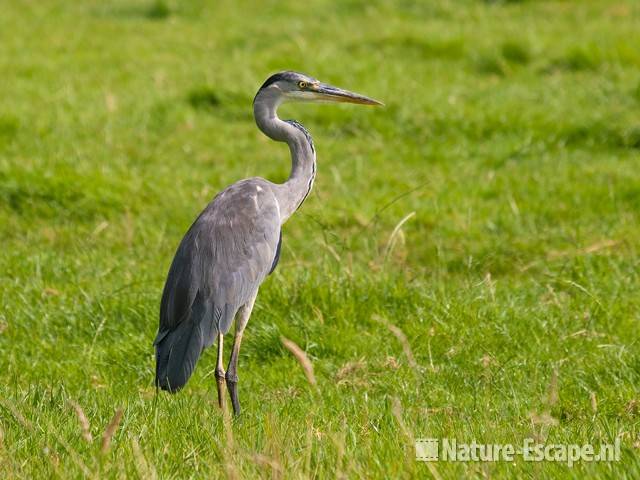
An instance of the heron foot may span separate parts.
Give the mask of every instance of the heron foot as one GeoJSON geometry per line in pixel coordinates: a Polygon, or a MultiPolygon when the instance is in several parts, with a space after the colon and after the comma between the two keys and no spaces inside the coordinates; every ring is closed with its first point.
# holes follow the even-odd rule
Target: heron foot
{"type": "Polygon", "coordinates": [[[223,369],[216,368],[215,372],[216,382],[218,397],[218,403],[220,408],[223,409],[225,405],[224,403],[225,399],[224,400],[225,378],[225,373],[223,369]]]}
{"type": "Polygon", "coordinates": [[[234,416],[238,416],[241,410],[238,398],[237,385],[239,379],[237,375],[227,372],[226,377],[226,382],[227,386],[231,399],[233,410],[234,416]]]}

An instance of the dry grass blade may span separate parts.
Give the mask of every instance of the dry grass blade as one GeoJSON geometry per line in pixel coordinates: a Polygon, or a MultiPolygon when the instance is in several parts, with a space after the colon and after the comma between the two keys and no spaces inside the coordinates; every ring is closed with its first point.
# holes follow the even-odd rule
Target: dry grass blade
{"type": "Polygon", "coordinates": [[[94,237],[98,235],[107,228],[109,227],[109,223],[107,221],[103,221],[97,225],[92,233],[92,237],[93,235],[94,237]]]}
{"type": "Polygon", "coordinates": [[[101,453],[106,454],[110,447],[111,441],[121,421],[123,414],[122,408],[118,408],[111,420],[107,426],[102,436],[101,453]]]}
{"type": "Polygon", "coordinates": [[[640,411],[640,400],[632,399],[632,400],[628,402],[625,406],[625,413],[628,414],[633,415],[637,415],[640,411]]]}
{"type": "Polygon", "coordinates": [[[236,478],[240,478],[234,459],[235,455],[235,443],[233,435],[233,427],[231,423],[231,415],[228,408],[224,407],[222,409],[222,428],[223,428],[226,441],[224,445],[224,468],[228,479],[232,480],[236,478]]]}
{"type": "Polygon", "coordinates": [[[91,471],[86,465],[76,450],[51,426],[50,431],[54,435],[56,439],[64,448],[77,466],[81,469],[86,478],[92,477],[91,471]]]}
{"type": "Polygon", "coordinates": [[[410,442],[414,443],[414,436],[412,432],[408,428],[405,423],[403,419],[402,412],[402,406],[400,400],[396,397],[392,397],[392,413],[396,420],[400,428],[400,429],[410,442]]]}
{"type": "MultiPolygon", "coordinates": [[[[546,256],[547,261],[569,257],[575,257],[584,255],[588,255],[613,248],[623,243],[619,240],[605,239],[588,246],[580,249],[575,249],[563,251],[550,251],[546,256]]],[[[541,263],[541,260],[537,260],[527,264],[521,268],[523,272],[541,263]]]]}
{"type": "Polygon", "coordinates": [[[10,411],[14,417],[22,426],[28,430],[33,431],[33,426],[30,421],[25,418],[17,409],[15,406],[10,403],[0,399],[0,404],[10,411]]]}
{"type": "Polygon", "coordinates": [[[284,337],[281,337],[281,341],[285,347],[290,351],[302,367],[306,377],[310,384],[315,385],[317,384],[314,374],[313,367],[311,362],[304,351],[294,342],[284,337]]]}
{"type": "Polygon", "coordinates": [[[377,315],[374,315],[373,319],[386,325],[387,327],[398,340],[401,344],[405,355],[410,366],[419,374],[419,367],[416,361],[407,337],[401,329],[395,325],[389,322],[385,319],[377,315]]]}
{"type": "Polygon", "coordinates": [[[415,215],[415,210],[405,216],[395,227],[390,236],[386,246],[384,255],[385,261],[389,257],[396,243],[402,227],[407,221],[415,215]]]}
{"type": "Polygon", "coordinates": [[[234,446],[234,438],[232,424],[232,420],[230,412],[225,403],[223,403],[222,413],[223,419],[223,428],[225,433],[226,443],[226,448],[228,452],[233,452],[234,446]]]}
{"type": "Polygon", "coordinates": [[[595,392],[591,392],[590,395],[590,401],[593,413],[596,414],[598,410],[597,399],[595,392]]]}
{"type": "Polygon", "coordinates": [[[74,410],[78,419],[81,429],[83,439],[88,443],[92,443],[93,439],[91,432],[90,425],[89,421],[82,408],[79,404],[73,401],[69,401],[69,403],[74,410]]]}
{"type": "Polygon", "coordinates": [[[589,246],[581,250],[585,253],[594,253],[604,249],[612,248],[622,243],[618,240],[605,239],[589,246]]]}
{"type": "Polygon", "coordinates": [[[344,459],[345,453],[345,444],[344,433],[330,437],[337,449],[337,458],[335,464],[334,478],[341,480],[348,478],[346,473],[343,468],[344,459]]]}
{"type": "Polygon", "coordinates": [[[557,419],[553,417],[550,413],[544,412],[539,414],[537,413],[529,413],[529,417],[533,425],[552,426],[557,426],[559,423],[557,419]]]}
{"type": "Polygon", "coordinates": [[[223,468],[224,468],[227,478],[231,480],[241,478],[236,467],[236,452],[232,421],[232,417],[226,402],[223,402],[222,407],[222,424],[225,437],[225,442],[223,446],[224,456],[223,468]]]}
{"type": "Polygon", "coordinates": [[[488,288],[491,298],[492,301],[495,302],[496,284],[497,283],[493,280],[490,272],[487,272],[486,276],[485,274],[484,282],[488,288]]]}
{"type": "Polygon", "coordinates": [[[335,376],[336,385],[340,386],[344,385],[361,386],[361,387],[369,385],[369,382],[364,378],[366,375],[366,363],[363,358],[359,360],[348,362],[339,369],[335,376]]]}
{"type": "Polygon", "coordinates": [[[348,362],[342,366],[336,374],[336,379],[339,381],[362,369],[367,365],[363,358],[356,361],[352,361],[348,362]]]}
{"type": "MultiPolygon", "coordinates": [[[[403,419],[403,410],[402,405],[398,397],[393,397],[392,400],[391,411],[398,424],[400,429],[406,438],[410,445],[415,445],[415,438],[413,433],[407,426],[403,419]]],[[[426,462],[427,467],[433,477],[437,480],[441,480],[442,478],[439,474],[435,466],[431,462],[426,462]]]]}
{"type": "Polygon", "coordinates": [[[283,473],[283,467],[278,461],[263,454],[254,454],[252,458],[253,462],[261,466],[270,468],[272,472],[272,478],[276,479],[282,477],[283,473]]]}
{"type": "Polygon", "coordinates": [[[323,241],[322,243],[321,241],[322,246],[326,248],[327,250],[333,257],[338,263],[341,263],[342,261],[340,256],[333,247],[329,244],[323,241]]]}
{"type": "Polygon", "coordinates": [[[151,467],[147,461],[145,456],[141,449],[139,443],[135,437],[131,437],[131,442],[132,450],[136,463],[136,467],[139,477],[142,479],[156,480],[157,476],[155,469],[151,467]]]}
{"type": "Polygon", "coordinates": [[[557,369],[554,369],[551,378],[548,390],[547,401],[547,405],[551,406],[555,405],[558,401],[559,397],[558,390],[558,373],[557,369]]]}
{"type": "Polygon", "coordinates": [[[534,428],[534,437],[538,443],[544,443],[548,436],[550,428],[558,425],[559,421],[553,416],[549,410],[559,401],[558,386],[558,370],[554,368],[551,375],[546,397],[542,400],[546,407],[543,412],[530,412],[529,417],[534,428]],[[540,426],[539,432],[535,434],[535,427],[540,426]]]}
{"type": "Polygon", "coordinates": [[[310,417],[307,420],[307,427],[305,447],[305,454],[304,471],[308,479],[313,477],[311,469],[313,448],[313,435],[314,431],[313,422],[310,417]]]}
{"type": "MultiPolygon", "coordinates": [[[[91,472],[79,455],[63,437],[57,432],[53,426],[49,426],[49,431],[66,450],[69,455],[74,462],[82,471],[85,477],[91,477],[91,472]]],[[[32,423],[21,414],[16,407],[6,401],[0,400],[0,404],[4,406],[8,410],[9,410],[16,419],[23,427],[31,432],[35,431],[34,430],[32,423]]],[[[45,449],[49,449],[48,444],[45,449]]]]}
{"type": "Polygon", "coordinates": [[[409,364],[412,368],[417,369],[418,365],[413,355],[411,347],[405,334],[400,328],[393,324],[389,323],[388,326],[389,330],[393,333],[401,344],[406,357],[409,364]]]}

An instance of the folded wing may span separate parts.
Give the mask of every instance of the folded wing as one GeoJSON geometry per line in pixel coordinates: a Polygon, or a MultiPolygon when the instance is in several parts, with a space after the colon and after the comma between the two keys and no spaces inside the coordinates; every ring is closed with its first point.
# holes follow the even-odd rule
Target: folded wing
{"type": "Polygon", "coordinates": [[[191,375],[203,349],[211,345],[219,332],[227,333],[238,309],[254,296],[260,284],[276,265],[279,254],[280,222],[278,205],[268,186],[259,179],[249,179],[233,185],[221,193],[212,201],[193,224],[181,242],[171,266],[162,296],[159,331],[154,344],[156,348],[156,384],[165,390],[176,391],[182,388],[191,375]]]}

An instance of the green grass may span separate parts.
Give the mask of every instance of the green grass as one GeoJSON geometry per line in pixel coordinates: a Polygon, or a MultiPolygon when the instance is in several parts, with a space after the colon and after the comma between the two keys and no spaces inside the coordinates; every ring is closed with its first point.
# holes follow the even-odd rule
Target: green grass
{"type": "Polygon", "coordinates": [[[1,478],[149,478],[282,477],[287,478],[414,478],[436,474],[443,478],[638,478],[640,474],[640,262],[638,254],[640,191],[640,4],[632,0],[573,1],[305,2],[46,1],[5,4],[0,17],[0,472],[1,478]],[[282,108],[283,117],[301,120],[315,137],[319,172],[314,192],[285,228],[281,264],[262,288],[245,336],[240,362],[240,397],[245,413],[226,430],[215,400],[214,353],[207,350],[187,388],[176,396],[154,395],[152,348],[162,284],[176,246],[193,219],[220,188],[254,174],[282,182],[289,172],[287,147],[269,141],[255,127],[251,113],[252,96],[268,73],[291,68],[386,101],[385,109],[304,105],[282,108]],[[566,465],[558,463],[435,463],[435,470],[414,460],[412,437],[452,437],[460,442],[517,443],[534,436],[550,443],[597,443],[610,441],[622,436],[621,462],[566,465]],[[299,365],[280,342],[281,335],[296,341],[313,361],[319,389],[310,388],[299,365]],[[102,432],[119,407],[124,413],[107,453],[100,453],[102,432]],[[94,442],[86,442],[71,402],[77,402],[87,415],[94,442]],[[403,330],[418,365],[414,366],[384,320],[403,330]],[[389,252],[391,233],[402,219],[415,212],[401,227],[389,252]]]}

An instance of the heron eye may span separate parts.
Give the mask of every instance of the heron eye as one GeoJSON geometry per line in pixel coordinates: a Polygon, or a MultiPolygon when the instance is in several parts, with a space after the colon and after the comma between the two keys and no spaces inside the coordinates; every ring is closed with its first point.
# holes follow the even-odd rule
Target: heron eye
{"type": "Polygon", "coordinates": [[[307,82],[303,81],[299,81],[301,82],[298,82],[298,87],[301,89],[303,89],[307,87],[307,82]]]}

